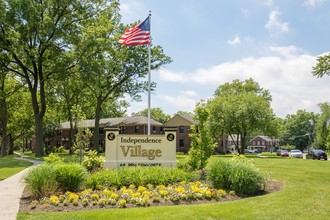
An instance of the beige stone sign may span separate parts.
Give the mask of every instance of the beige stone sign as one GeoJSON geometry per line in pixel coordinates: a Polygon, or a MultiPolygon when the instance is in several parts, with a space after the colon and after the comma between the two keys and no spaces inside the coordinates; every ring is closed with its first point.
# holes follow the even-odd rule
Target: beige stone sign
{"type": "Polygon", "coordinates": [[[119,128],[105,128],[106,133],[106,137],[105,160],[104,166],[111,169],[116,168],[130,167],[139,166],[150,166],[173,167],[177,167],[176,154],[176,130],[165,130],[164,135],[135,135],[119,134],[119,128]]]}

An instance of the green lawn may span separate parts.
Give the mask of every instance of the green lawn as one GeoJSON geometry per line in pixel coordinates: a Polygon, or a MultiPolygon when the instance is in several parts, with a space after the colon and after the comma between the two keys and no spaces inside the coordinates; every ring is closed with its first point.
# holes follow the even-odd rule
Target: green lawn
{"type": "Polygon", "coordinates": [[[32,164],[32,163],[27,161],[16,159],[14,158],[17,156],[13,155],[8,155],[10,156],[0,157],[0,180],[3,180],[21,171],[32,164]]]}
{"type": "MultiPolygon", "coordinates": [[[[269,172],[274,180],[280,181],[285,184],[285,188],[278,192],[262,196],[247,198],[238,201],[218,203],[194,205],[183,205],[165,206],[144,208],[122,209],[104,209],[93,211],[84,211],[64,213],[65,212],[43,213],[18,213],[18,219],[40,219],[44,220],[51,219],[125,219],[132,219],[136,220],[141,219],[214,219],[278,219],[330,219],[330,161],[307,160],[277,157],[273,154],[265,154],[266,157],[262,158],[252,155],[247,156],[253,158],[260,170],[269,172]]],[[[210,160],[216,160],[230,157],[228,156],[214,156],[210,160]]],[[[178,157],[179,161],[185,158],[182,156],[178,157]]]]}

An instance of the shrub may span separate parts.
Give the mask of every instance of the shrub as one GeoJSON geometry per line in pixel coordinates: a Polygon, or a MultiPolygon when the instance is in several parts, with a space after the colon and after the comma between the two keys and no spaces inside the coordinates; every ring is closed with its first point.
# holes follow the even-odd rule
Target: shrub
{"type": "Polygon", "coordinates": [[[86,172],[85,168],[78,164],[70,163],[71,164],[66,164],[62,163],[64,164],[56,164],[53,169],[54,169],[56,177],[56,181],[58,182],[60,190],[64,191],[62,192],[69,191],[78,191],[81,185],[84,181],[86,176],[86,172]]]}
{"type": "Polygon", "coordinates": [[[44,158],[45,163],[48,164],[55,164],[64,163],[64,159],[58,156],[58,154],[50,153],[49,156],[44,158]]]}
{"type": "Polygon", "coordinates": [[[24,176],[24,180],[27,186],[31,191],[34,197],[39,198],[52,195],[53,194],[57,191],[58,187],[58,183],[56,180],[56,175],[55,171],[50,164],[44,164],[30,169],[26,175],[24,176]]]}
{"type": "Polygon", "coordinates": [[[261,190],[264,184],[263,174],[256,168],[252,161],[247,159],[243,156],[239,156],[234,158],[231,160],[220,160],[212,164],[207,174],[208,179],[210,180],[215,188],[222,188],[228,190],[234,190],[235,192],[240,194],[251,195],[255,194],[259,190],[261,190]]]}
{"type": "Polygon", "coordinates": [[[104,158],[103,156],[99,156],[97,155],[97,151],[93,150],[95,151],[89,151],[87,155],[85,155],[83,160],[82,165],[90,172],[94,172],[99,170],[103,168],[104,162],[104,158]]]}
{"type": "Polygon", "coordinates": [[[146,184],[157,185],[166,184],[188,180],[194,177],[194,173],[189,173],[179,169],[168,168],[158,167],[135,167],[131,168],[127,168],[116,170],[110,170],[106,169],[92,174],[87,178],[86,182],[86,186],[96,190],[97,185],[102,185],[105,187],[112,187],[129,186],[132,184],[137,186],[148,185],[146,184]]]}

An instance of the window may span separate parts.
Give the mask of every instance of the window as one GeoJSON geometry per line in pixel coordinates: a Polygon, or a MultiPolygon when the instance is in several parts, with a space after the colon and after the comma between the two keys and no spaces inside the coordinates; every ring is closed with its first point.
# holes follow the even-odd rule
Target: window
{"type": "Polygon", "coordinates": [[[152,131],[152,133],[156,133],[156,126],[153,126],[152,131]]]}
{"type": "Polygon", "coordinates": [[[62,132],[61,130],[57,130],[57,136],[61,136],[62,132]]]}
{"type": "Polygon", "coordinates": [[[262,145],[265,145],[265,141],[262,141],[262,145]]]}
{"type": "Polygon", "coordinates": [[[61,141],[57,141],[56,146],[59,147],[61,146],[61,141]]]}
{"type": "Polygon", "coordinates": [[[104,134],[104,128],[99,128],[99,134],[104,134]]]}
{"type": "Polygon", "coordinates": [[[184,133],[184,126],[179,126],[179,133],[184,133]]]}
{"type": "Polygon", "coordinates": [[[104,140],[99,140],[99,147],[104,148],[105,142],[104,140]]]}
{"type": "Polygon", "coordinates": [[[183,148],[184,146],[184,140],[183,139],[179,139],[179,147],[183,148]]]}
{"type": "Polygon", "coordinates": [[[141,131],[141,127],[137,125],[136,127],[135,125],[135,133],[140,133],[141,131]]]}
{"type": "Polygon", "coordinates": [[[261,145],[260,144],[260,141],[257,141],[257,146],[261,145]]]}
{"type": "Polygon", "coordinates": [[[256,141],[254,141],[253,140],[252,145],[256,145],[256,141]]]}
{"type": "Polygon", "coordinates": [[[160,133],[163,133],[164,129],[163,127],[160,127],[160,133]]]}
{"type": "Polygon", "coordinates": [[[126,127],[122,126],[121,125],[119,133],[121,134],[125,134],[126,132],[126,127]]]}

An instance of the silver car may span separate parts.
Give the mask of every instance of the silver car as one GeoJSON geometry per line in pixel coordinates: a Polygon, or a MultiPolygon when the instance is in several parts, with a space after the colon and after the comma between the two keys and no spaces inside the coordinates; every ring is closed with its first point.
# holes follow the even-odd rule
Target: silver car
{"type": "Polygon", "coordinates": [[[303,158],[303,154],[300,150],[294,149],[295,150],[291,150],[289,156],[293,158],[303,158]]]}

